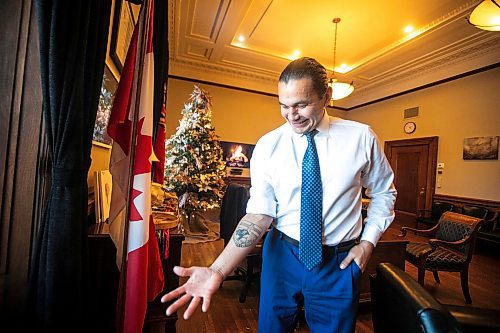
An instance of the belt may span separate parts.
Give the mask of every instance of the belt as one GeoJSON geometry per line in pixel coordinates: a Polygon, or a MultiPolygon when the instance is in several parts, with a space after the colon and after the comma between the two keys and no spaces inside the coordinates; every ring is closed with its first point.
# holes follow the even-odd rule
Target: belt
{"type": "MultiPolygon", "coordinates": [[[[331,251],[335,253],[341,253],[349,251],[352,247],[356,245],[356,240],[353,239],[348,241],[342,242],[336,245],[331,246],[329,245],[323,245],[323,250],[331,251]]],[[[288,236],[282,232],[276,229],[278,233],[280,238],[289,243],[297,247],[299,246],[299,241],[296,240],[288,236]]]]}

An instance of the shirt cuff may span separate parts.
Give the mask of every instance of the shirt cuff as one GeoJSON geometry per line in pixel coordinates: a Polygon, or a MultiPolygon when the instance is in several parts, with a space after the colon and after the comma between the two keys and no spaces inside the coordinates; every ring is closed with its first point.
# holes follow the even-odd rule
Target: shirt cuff
{"type": "Polygon", "coordinates": [[[365,240],[370,242],[375,246],[376,246],[382,234],[382,232],[375,226],[367,224],[364,228],[363,233],[361,237],[361,240],[365,240]]]}
{"type": "Polygon", "coordinates": [[[273,218],[276,218],[276,203],[265,198],[251,197],[250,198],[247,204],[246,213],[249,214],[260,214],[267,215],[273,218]]]}

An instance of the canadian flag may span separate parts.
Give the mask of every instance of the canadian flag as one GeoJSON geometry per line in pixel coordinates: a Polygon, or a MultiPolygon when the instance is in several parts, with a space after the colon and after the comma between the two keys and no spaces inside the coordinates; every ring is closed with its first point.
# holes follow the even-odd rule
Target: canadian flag
{"type": "Polygon", "coordinates": [[[153,94],[154,62],[152,42],[153,26],[153,0],[145,0],[141,8],[141,12],[131,40],[114,101],[107,130],[110,137],[114,140],[110,160],[110,169],[113,179],[113,186],[110,213],[110,234],[117,248],[117,264],[122,273],[123,254],[125,235],[127,239],[125,265],[126,269],[123,306],[123,332],[142,332],[148,301],[153,300],[163,289],[164,278],[155,233],[151,210],[151,161],[153,153],[152,136],[153,130],[153,94]],[[135,133],[135,141],[131,136],[135,133]],[[128,224],[126,221],[128,208],[128,224]]]}

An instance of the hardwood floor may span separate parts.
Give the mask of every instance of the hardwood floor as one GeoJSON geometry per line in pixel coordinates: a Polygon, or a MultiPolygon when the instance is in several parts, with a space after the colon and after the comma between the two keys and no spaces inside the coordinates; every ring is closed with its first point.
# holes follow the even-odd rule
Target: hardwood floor
{"type": "MultiPolygon", "coordinates": [[[[245,303],[239,303],[238,298],[243,283],[239,281],[226,281],[213,299],[208,313],[202,313],[200,309],[187,321],[182,318],[183,308],[179,313],[179,319],[176,326],[178,333],[187,333],[198,332],[202,333],[237,332],[257,332],[258,304],[258,286],[253,286],[250,290],[245,303]]],[[[469,285],[474,307],[488,308],[500,310],[500,256],[491,252],[476,251],[471,263],[469,273],[469,285]]],[[[442,303],[447,304],[466,305],[460,286],[460,278],[458,273],[440,273],[441,284],[437,284],[434,280],[431,273],[427,272],[425,280],[425,288],[442,303]]],[[[181,266],[203,266],[210,265],[224,247],[221,239],[214,242],[191,244],[183,244],[181,266]]],[[[373,333],[370,310],[369,306],[360,309],[356,325],[356,333],[373,333]]],[[[395,237],[399,234],[400,225],[396,221],[386,232],[395,237]]],[[[417,276],[417,269],[410,264],[406,263],[406,272],[416,280],[417,276]]],[[[309,331],[302,320],[296,332],[304,333],[309,331]]],[[[411,241],[426,239],[410,234],[407,238],[411,241]]],[[[182,277],[181,284],[186,280],[182,277]]]]}

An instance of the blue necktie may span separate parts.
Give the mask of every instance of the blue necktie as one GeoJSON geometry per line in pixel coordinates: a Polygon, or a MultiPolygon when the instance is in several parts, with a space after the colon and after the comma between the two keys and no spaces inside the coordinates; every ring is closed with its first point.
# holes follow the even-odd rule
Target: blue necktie
{"type": "Polygon", "coordinates": [[[299,259],[309,271],[322,262],[322,195],[323,193],[319,161],[314,140],[314,135],[318,132],[314,130],[304,135],[307,137],[308,145],[304,155],[302,167],[301,207],[300,214],[300,230],[299,259]]]}

